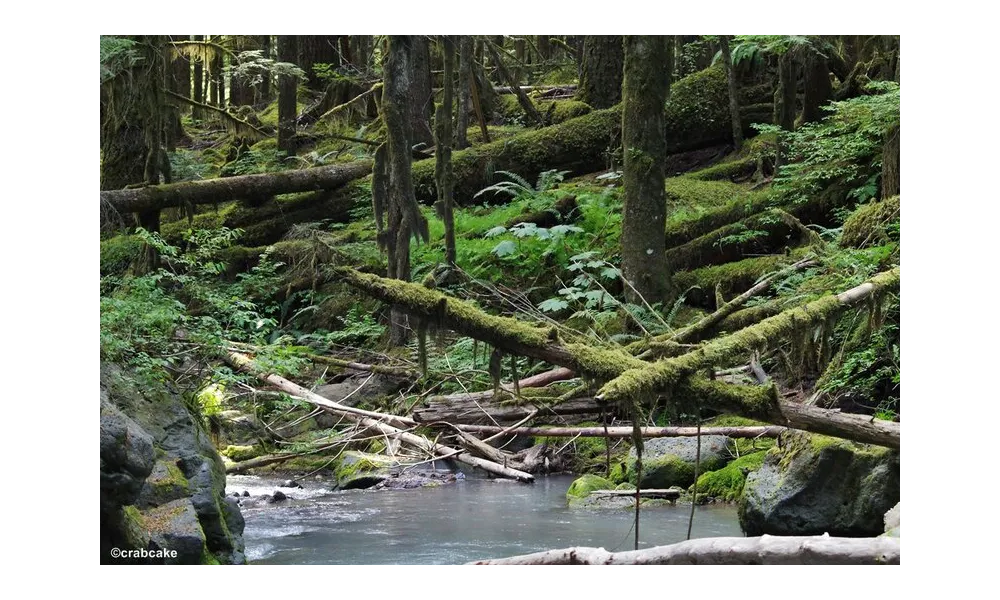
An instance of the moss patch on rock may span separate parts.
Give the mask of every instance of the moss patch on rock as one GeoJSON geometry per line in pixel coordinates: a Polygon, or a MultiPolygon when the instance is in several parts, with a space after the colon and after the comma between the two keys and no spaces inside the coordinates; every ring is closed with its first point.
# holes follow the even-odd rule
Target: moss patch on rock
{"type": "Polygon", "coordinates": [[[728,501],[737,500],[741,495],[748,473],[758,470],[763,463],[766,452],[760,451],[742,456],[721,469],[705,473],[699,476],[697,487],[698,493],[728,501]]]}
{"type": "Polygon", "coordinates": [[[573,481],[566,493],[567,499],[571,501],[575,499],[581,499],[587,497],[592,492],[596,490],[610,490],[615,488],[614,484],[609,480],[599,476],[591,474],[586,474],[573,481]]]}
{"type": "Polygon", "coordinates": [[[260,447],[255,445],[229,445],[219,452],[220,454],[234,461],[239,462],[255,458],[264,454],[264,450],[260,447]]]}

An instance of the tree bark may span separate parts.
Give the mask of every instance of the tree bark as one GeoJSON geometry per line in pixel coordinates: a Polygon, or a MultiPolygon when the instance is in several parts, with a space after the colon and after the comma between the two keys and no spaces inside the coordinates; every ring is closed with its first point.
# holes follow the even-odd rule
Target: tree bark
{"type": "MultiPolygon", "coordinates": [[[[778,82],[775,94],[775,124],[787,131],[793,131],[796,111],[796,85],[795,66],[791,53],[787,51],[778,58],[778,82]]],[[[787,145],[779,142],[775,165],[776,169],[786,162],[787,145]]]]}
{"type": "Polygon", "coordinates": [[[624,74],[622,110],[623,188],[621,247],[623,278],[632,285],[626,294],[635,303],[639,295],[651,304],[668,301],[672,293],[669,274],[666,269],[664,238],[666,211],[664,187],[666,148],[664,124],[664,108],[669,88],[668,75],[663,67],[666,51],[666,39],[662,36],[625,36],[624,74]]]}
{"type": "MultiPolygon", "coordinates": [[[[192,97],[194,101],[202,104],[206,104],[204,79],[205,71],[205,66],[203,62],[200,58],[195,58],[193,65],[193,88],[192,97]]],[[[196,120],[204,119],[204,115],[201,108],[192,107],[192,118],[196,120]]],[[[193,35],[193,41],[204,41],[204,35],[193,35]]]]}
{"type": "MultiPolygon", "coordinates": [[[[273,100],[274,93],[272,83],[272,78],[270,74],[267,74],[256,88],[256,100],[255,104],[267,105],[273,100]]],[[[264,58],[272,58],[272,36],[268,35],[258,36],[258,43],[264,58]]],[[[294,62],[294,53],[291,59],[286,62],[294,62]]],[[[277,60],[282,60],[279,56],[277,60]]]]}
{"type": "Polygon", "coordinates": [[[805,61],[804,70],[804,89],[802,113],[800,123],[803,124],[820,120],[827,114],[823,107],[831,100],[833,93],[830,77],[830,70],[826,58],[812,52],[805,61]]]}
{"type": "MultiPolygon", "coordinates": [[[[388,416],[371,413],[377,417],[365,416],[365,411],[344,406],[318,395],[279,376],[262,374],[257,371],[247,356],[231,352],[227,356],[227,362],[237,368],[253,374],[262,380],[304,400],[351,421],[375,430],[387,436],[398,437],[401,441],[438,457],[450,457],[469,465],[499,476],[514,479],[526,483],[533,483],[535,479],[532,475],[463,453],[458,450],[436,443],[426,438],[389,425],[379,418],[388,416]]],[[[413,422],[401,421],[407,426],[413,422]]]]}
{"type": "Polygon", "coordinates": [[[469,118],[472,108],[471,104],[472,82],[473,42],[472,36],[459,36],[459,68],[458,101],[456,112],[455,146],[459,150],[469,147],[467,132],[470,123],[469,118]]]}
{"type": "Polygon", "coordinates": [[[881,188],[881,198],[886,199],[900,194],[900,127],[898,123],[886,131],[882,155],[881,188]]]}
{"type": "Polygon", "coordinates": [[[320,78],[314,66],[321,64],[329,65],[334,68],[338,66],[337,41],[337,36],[319,35],[297,35],[298,59],[295,63],[305,72],[308,80],[306,86],[316,91],[322,91],[326,88],[327,82],[320,78]]]}
{"type": "MultiPolygon", "coordinates": [[[[580,83],[577,92],[577,99],[597,108],[609,108],[622,100],[622,88],[625,54],[622,36],[584,36],[580,83]]],[[[662,69],[663,65],[649,65],[651,70],[662,69]]]]}
{"type": "Polygon", "coordinates": [[[434,144],[434,138],[430,125],[430,118],[434,111],[434,103],[431,88],[431,72],[429,43],[426,36],[406,36],[410,41],[410,56],[408,64],[408,103],[410,134],[410,145],[424,144],[427,148],[434,144]]]}
{"type": "Polygon", "coordinates": [[[121,213],[146,211],[189,204],[195,205],[219,203],[232,200],[249,199],[258,201],[274,195],[297,192],[335,189],[351,181],[365,176],[371,172],[372,162],[364,160],[355,162],[307,169],[204,180],[152,186],[140,188],[108,190],[100,192],[102,207],[112,209],[121,213]]]}
{"type": "Polygon", "coordinates": [[[900,539],[890,537],[862,538],[843,538],[824,536],[765,536],[751,538],[727,537],[697,539],[666,546],[614,553],[598,548],[576,547],[505,558],[480,560],[470,564],[540,565],[677,564],[816,564],[823,565],[900,564],[900,539]]]}
{"type": "Polygon", "coordinates": [[[451,160],[453,132],[452,127],[455,49],[454,42],[450,36],[441,36],[444,57],[443,76],[443,92],[442,103],[438,109],[435,119],[436,137],[436,175],[438,190],[439,215],[444,223],[445,229],[445,262],[454,268],[456,264],[456,244],[454,224],[454,201],[453,197],[454,177],[451,160]]]}
{"type": "MultiPolygon", "coordinates": [[[[296,129],[297,105],[297,79],[290,75],[280,75],[278,79],[278,149],[287,153],[288,156],[293,156],[296,150],[294,140],[296,129]]],[[[278,36],[277,45],[278,61],[294,63],[298,54],[297,41],[297,36],[278,36]]]]}
{"type": "Polygon", "coordinates": [[[729,102],[731,119],[732,119],[734,149],[738,151],[741,149],[743,141],[742,126],[740,118],[739,103],[738,97],[739,93],[736,74],[732,59],[730,48],[730,36],[724,35],[719,36],[722,57],[726,72],[729,91],[729,102]]]}

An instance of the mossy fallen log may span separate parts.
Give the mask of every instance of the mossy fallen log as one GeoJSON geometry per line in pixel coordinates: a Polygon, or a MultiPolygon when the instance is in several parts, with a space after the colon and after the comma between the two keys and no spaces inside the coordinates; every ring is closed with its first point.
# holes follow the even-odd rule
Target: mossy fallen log
{"type": "Polygon", "coordinates": [[[372,167],[371,161],[364,160],[307,169],[184,182],[130,189],[100,191],[102,214],[109,211],[124,213],[160,209],[169,207],[218,203],[234,200],[247,200],[260,201],[278,194],[335,189],[349,182],[370,175],[372,167]]]}
{"type": "MultiPolygon", "coordinates": [[[[841,246],[848,247],[861,248],[886,244],[892,240],[894,234],[890,230],[890,225],[900,220],[900,196],[894,196],[885,200],[864,205],[855,210],[844,223],[841,238],[841,246]]],[[[898,228],[895,235],[898,240],[898,228]]]]}
{"type": "Polygon", "coordinates": [[[645,364],[641,367],[629,370],[603,386],[598,397],[610,403],[651,397],[661,390],[668,390],[699,370],[724,365],[743,355],[761,351],[806,329],[824,324],[849,308],[899,287],[900,272],[898,267],[873,277],[863,284],[837,295],[827,296],[797,308],[790,309],[730,335],[714,340],[685,355],[645,364]]]}

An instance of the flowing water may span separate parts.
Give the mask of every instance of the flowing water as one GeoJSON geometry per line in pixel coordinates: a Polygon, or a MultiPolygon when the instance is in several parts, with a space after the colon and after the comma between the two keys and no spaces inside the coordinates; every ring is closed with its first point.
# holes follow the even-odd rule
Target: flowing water
{"type": "MultiPolygon", "coordinates": [[[[302,480],[303,489],[280,488],[290,499],[279,503],[245,502],[242,511],[246,521],[245,538],[248,561],[261,564],[459,564],[483,558],[502,557],[573,546],[603,547],[611,551],[633,550],[632,509],[576,510],[568,508],[565,495],[573,476],[540,477],[534,485],[471,477],[451,484],[420,489],[329,491],[330,482],[302,480]]],[[[690,505],[643,508],[640,516],[640,548],[679,542],[686,538],[690,505]]],[[[742,536],[734,505],[709,505],[697,508],[692,537],[742,536]]],[[[279,488],[280,478],[233,475],[228,478],[227,493],[248,491],[253,496],[269,495],[279,488]]]]}

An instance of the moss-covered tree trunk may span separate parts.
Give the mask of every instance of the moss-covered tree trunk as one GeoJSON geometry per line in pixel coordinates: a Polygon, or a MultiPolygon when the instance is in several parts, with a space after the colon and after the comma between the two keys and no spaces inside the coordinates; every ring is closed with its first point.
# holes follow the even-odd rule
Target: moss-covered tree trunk
{"type": "Polygon", "coordinates": [[[804,78],[804,88],[802,114],[799,123],[803,124],[821,120],[825,115],[823,108],[832,98],[833,93],[830,75],[830,70],[826,58],[813,51],[808,56],[805,61],[803,74],[804,78]]]}
{"type": "Polygon", "coordinates": [[[454,177],[451,160],[453,132],[452,128],[455,46],[452,36],[441,36],[443,52],[443,83],[442,102],[435,117],[436,138],[436,175],[438,190],[438,212],[445,226],[445,252],[446,262],[454,268],[456,261],[456,246],[454,224],[453,197],[454,177]]]}
{"type": "Polygon", "coordinates": [[[370,67],[368,61],[372,54],[373,44],[372,36],[368,35],[353,35],[349,36],[350,64],[356,68],[360,73],[369,73],[370,67]]]}
{"type": "MultiPolygon", "coordinates": [[[[778,58],[778,80],[774,98],[774,123],[787,131],[793,131],[796,112],[796,75],[795,64],[791,53],[786,51],[778,58]]],[[[778,148],[775,169],[786,162],[786,147],[783,142],[778,148]]]]}
{"type": "Polygon", "coordinates": [[[665,170],[666,144],[664,124],[664,108],[669,88],[669,75],[666,67],[667,42],[664,36],[626,36],[624,40],[624,79],[622,89],[622,144],[624,156],[621,248],[623,277],[632,285],[627,295],[634,299],[639,294],[650,304],[669,299],[671,288],[664,255],[665,201],[665,170]]]}
{"type": "MultiPolygon", "coordinates": [[[[139,57],[134,67],[101,86],[101,149],[102,153],[100,186],[102,190],[117,190],[133,185],[158,182],[166,157],[161,148],[163,127],[164,43],[163,36],[134,36],[139,57]]],[[[149,231],[158,232],[160,224],[160,208],[147,208],[136,212],[138,225],[149,231]]],[[[157,257],[153,248],[147,248],[144,268],[151,269],[157,265],[157,257]]]]}
{"type": "MultiPolygon", "coordinates": [[[[187,98],[191,98],[191,85],[190,62],[188,58],[180,54],[172,55],[168,51],[165,58],[167,65],[165,72],[165,89],[187,98]]],[[[182,111],[186,110],[186,106],[173,103],[167,106],[165,113],[164,141],[168,151],[174,151],[178,142],[183,135],[181,120],[182,111]]],[[[185,41],[189,40],[189,35],[169,35],[169,40],[175,42],[185,41]]]]}
{"type": "Polygon", "coordinates": [[[526,94],[520,87],[520,82],[502,61],[501,53],[498,46],[489,41],[487,41],[487,48],[493,61],[497,68],[501,77],[507,84],[515,94],[520,105],[533,123],[540,126],[544,125],[543,118],[526,94]]]}
{"type": "Polygon", "coordinates": [[[538,57],[541,62],[547,61],[551,58],[552,54],[550,39],[551,36],[547,35],[537,35],[535,38],[535,47],[538,53],[538,57]]]}
{"type": "MultiPolygon", "coordinates": [[[[389,259],[389,277],[406,281],[410,280],[410,237],[415,234],[428,241],[427,224],[419,211],[414,194],[411,172],[411,150],[413,143],[411,128],[413,113],[411,103],[417,100],[412,95],[413,87],[414,55],[427,51],[426,39],[419,36],[389,36],[387,54],[384,67],[382,114],[386,130],[386,165],[384,169],[387,174],[387,223],[382,234],[389,259]]],[[[409,329],[405,312],[394,307],[391,315],[390,342],[396,345],[405,344],[409,329]]],[[[419,60],[429,68],[429,60],[422,56],[419,60]]]]}
{"type": "Polygon", "coordinates": [[[408,74],[410,99],[409,103],[410,125],[412,144],[424,144],[429,147],[434,144],[434,137],[430,127],[430,118],[434,109],[431,81],[431,67],[429,43],[426,36],[409,36],[412,40],[412,49],[410,63],[410,70],[408,74]]]}
{"type": "MultiPolygon", "coordinates": [[[[230,93],[229,106],[241,106],[252,105],[254,101],[254,93],[253,86],[247,78],[235,75],[231,75],[230,80],[230,93]]],[[[245,51],[258,50],[257,41],[254,36],[234,36],[234,52],[238,54],[245,51]]],[[[239,59],[235,57],[230,57],[231,65],[233,68],[239,64],[239,59]]]]}
{"type": "MultiPolygon", "coordinates": [[[[192,98],[197,102],[204,104],[206,103],[204,82],[205,66],[201,58],[196,57],[193,61],[193,79],[192,98]]],[[[197,107],[192,107],[192,117],[197,120],[203,119],[202,109],[197,107]]],[[[204,36],[200,35],[193,35],[193,41],[204,41],[204,36]]]]}
{"type": "Polygon", "coordinates": [[[624,58],[622,36],[584,36],[580,82],[576,95],[577,99],[587,103],[596,108],[607,108],[616,104],[622,99],[623,64],[624,58]]]}
{"type": "Polygon", "coordinates": [[[738,151],[741,149],[743,139],[741,122],[739,108],[739,93],[737,79],[732,59],[730,48],[730,36],[724,35],[719,35],[721,54],[727,77],[729,93],[729,99],[730,113],[732,121],[734,150],[738,151]]]}
{"type": "MultiPolygon", "coordinates": [[[[279,76],[278,81],[278,148],[290,156],[295,154],[295,147],[293,139],[296,131],[297,106],[296,102],[297,80],[293,75],[284,74],[279,76]]],[[[279,62],[295,62],[298,53],[297,42],[297,36],[278,36],[277,44],[278,58],[279,62]]]]}
{"type": "Polygon", "coordinates": [[[320,64],[338,66],[337,36],[317,35],[298,36],[298,60],[294,62],[304,70],[308,79],[307,86],[311,89],[322,92],[326,86],[326,82],[320,78],[315,67],[320,64]]]}
{"type": "Polygon", "coordinates": [[[224,65],[222,52],[216,52],[211,59],[209,66],[209,75],[210,81],[209,85],[210,91],[210,101],[212,105],[221,108],[225,108],[225,90],[223,70],[224,65]]]}
{"type": "Polygon", "coordinates": [[[469,146],[467,135],[471,105],[472,81],[472,64],[474,60],[473,51],[473,36],[459,36],[458,46],[459,54],[459,68],[458,99],[456,115],[455,147],[460,150],[469,146]]]}
{"type": "MultiPolygon", "coordinates": [[[[256,104],[269,104],[274,98],[274,91],[271,79],[271,75],[267,74],[257,87],[256,104]]],[[[271,58],[271,36],[268,34],[258,36],[257,44],[260,46],[261,54],[264,58],[271,58]]]]}
{"type": "Polygon", "coordinates": [[[885,132],[886,133],[882,156],[881,187],[881,198],[886,199],[900,194],[900,127],[898,123],[885,132]]]}

